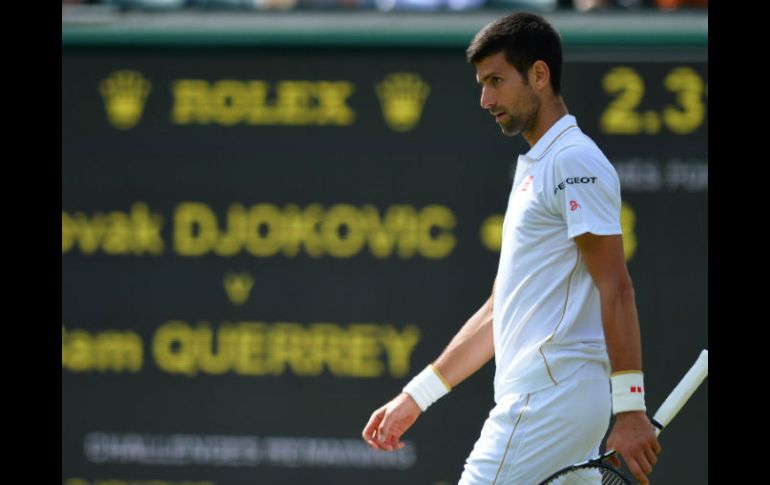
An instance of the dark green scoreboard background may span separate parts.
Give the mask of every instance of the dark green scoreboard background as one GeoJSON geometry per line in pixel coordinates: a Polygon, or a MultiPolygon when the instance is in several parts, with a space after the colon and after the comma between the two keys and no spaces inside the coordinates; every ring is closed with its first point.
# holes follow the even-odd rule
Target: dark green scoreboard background
{"type": "MultiPolygon", "coordinates": [[[[504,138],[490,115],[479,108],[479,88],[460,48],[367,48],[64,48],[62,58],[62,481],[63,485],[204,483],[221,485],[318,483],[419,484],[455,483],[492,405],[492,363],[433,406],[405,436],[408,447],[392,455],[368,451],[359,435],[371,412],[396,394],[411,376],[436,357],[457,330],[488,296],[497,268],[500,227],[518,154],[528,150],[522,138],[504,138]]],[[[622,180],[624,238],[641,320],[648,407],[653,412],[707,343],[708,229],[707,64],[704,51],[567,50],[562,89],[569,110],[615,165],[622,180]]],[[[657,484],[707,483],[707,383],[661,437],[664,452],[652,477],[657,484]]]]}

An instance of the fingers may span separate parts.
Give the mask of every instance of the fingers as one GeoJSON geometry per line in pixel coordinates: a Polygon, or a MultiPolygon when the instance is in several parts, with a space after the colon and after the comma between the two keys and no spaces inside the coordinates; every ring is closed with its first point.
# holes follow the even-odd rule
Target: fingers
{"type": "Polygon", "coordinates": [[[656,455],[660,454],[662,450],[662,448],[657,438],[652,442],[652,446],[651,444],[653,450],[656,455]]]}
{"type": "Polygon", "coordinates": [[[651,465],[655,465],[657,462],[657,456],[655,452],[654,452],[652,448],[644,448],[644,453],[645,457],[647,460],[651,465]]]}
{"type": "MultiPolygon", "coordinates": [[[[629,456],[623,455],[623,457],[629,470],[639,482],[640,484],[645,485],[649,484],[647,477],[652,471],[652,466],[658,462],[658,457],[652,447],[644,447],[641,454],[637,454],[636,456],[629,456]]],[[[610,458],[614,466],[620,466],[619,462],[616,455],[610,458]],[[615,461],[618,461],[617,465],[615,461]]]]}
{"type": "Polygon", "coordinates": [[[657,456],[661,449],[660,445],[655,436],[654,428],[647,417],[641,412],[618,413],[615,424],[606,444],[607,448],[616,450],[625,462],[629,470],[640,484],[647,485],[649,482],[647,477],[652,471],[654,466],[657,462],[657,456]]]}
{"type": "Polygon", "coordinates": [[[387,413],[387,407],[383,407],[374,412],[370,418],[362,433],[362,437],[367,444],[373,449],[383,451],[396,451],[402,449],[405,445],[392,430],[392,421],[391,414],[387,413]]]}
{"type": "Polygon", "coordinates": [[[386,451],[396,451],[404,447],[404,443],[402,442],[396,437],[392,433],[386,437],[383,445],[382,443],[382,448],[386,451]]]}
{"type": "Polygon", "coordinates": [[[377,431],[377,440],[381,448],[387,451],[394,451],[399,443],[400,434],[397,436],[393,429],[393,413],[385,413],[384,418],[383,418],[377,431]]]}
{"type": "Polygon", "coordinates": [[[649,483],[647,475],[652,472],[652,467],[646,459],[642,459],[638,460],[631,458],[633,459],[625,459],[626,464],[633,475],[638,481],[639,485],[648,485],[649,483]]]}
{"type": "Polygon", "coordinates": [[[362,436],[365,442],[373,449],[384,451],[396,451],[401,449],[406,445],[399,439],[409,429],[416,420],[421,411],[416,402],[407,394],[402,393],[373,413],[363,431],[362,436]]]}
{"type": "Polygon", "coordinates": [[[382,449],[379,444],[375,439],[377,436],[377,431],[385,413],[385,408],[383,407],[374,412],[370,418],[362,433],[362,436],[365,442],[373,449],[382,449]]]}

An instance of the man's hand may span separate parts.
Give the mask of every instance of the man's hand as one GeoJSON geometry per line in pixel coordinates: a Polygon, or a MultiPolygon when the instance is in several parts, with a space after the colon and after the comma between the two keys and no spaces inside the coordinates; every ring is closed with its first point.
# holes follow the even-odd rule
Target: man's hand
{"type": "Polygon", "coordinates": [[[386,451],[396,451],[404,447],[404,443],[400,441],[400,437],[412,426],[422,411],[412,397],[403,392],[373,413],[362,433],[363,438],[372,449],[386,451]]]}
{"type": "MultiPolygon", "coordinates": [[[[661,451],[661,447],[656,437],[654,427],[644,412],[640,411],[630,411],[617,414],[615,423],[606,444],[606,449],[613,449],[622,456],[628,468],[641,485],[645,485],[649,483],[646,476],[652,472],[653,465],[657,463],[657,456],[661,451]]],[[[620,462],[616,455],[609,459],[615,466],[620,467],[620,462]]]]}

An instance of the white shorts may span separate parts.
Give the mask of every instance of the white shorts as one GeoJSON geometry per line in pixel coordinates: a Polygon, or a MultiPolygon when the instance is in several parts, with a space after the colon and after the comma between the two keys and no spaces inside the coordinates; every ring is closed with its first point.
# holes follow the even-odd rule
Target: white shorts
{"type": "Polygon", "coordinates": [[[611,414],[611,396],[609,379],[605,374],[599,377],[594,366],[588,364],[576,372],[574,376],[552,387],[534,393],[506,396],[491,411],[483,426],[480,436],[467,460],[458,485],[535,485],[552,473],[563,467],[598,456],[601,442],[609,426],[611,414]]]}

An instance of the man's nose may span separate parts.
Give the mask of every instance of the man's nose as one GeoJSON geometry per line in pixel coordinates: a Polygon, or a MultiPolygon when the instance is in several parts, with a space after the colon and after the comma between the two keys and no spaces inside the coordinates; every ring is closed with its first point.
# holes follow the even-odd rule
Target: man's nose
{"type": "Polygon", "coordinates": [[[490,93],[486,88],[482,88],[482,91],[480,100],[480,104],[481,108],[487,110],[491,108],[494,104],[494,100],[490,93]]]}

